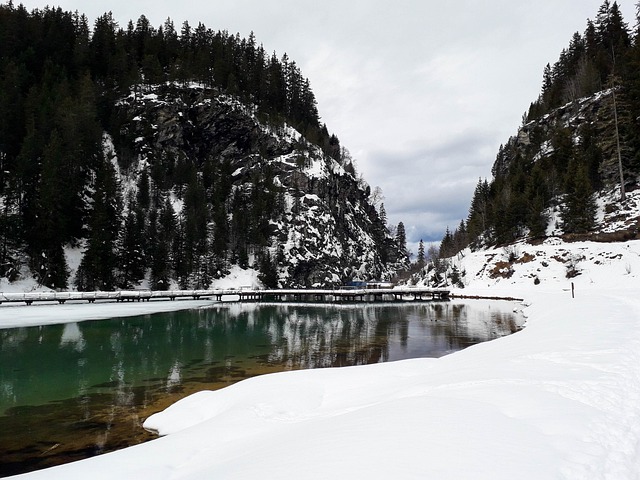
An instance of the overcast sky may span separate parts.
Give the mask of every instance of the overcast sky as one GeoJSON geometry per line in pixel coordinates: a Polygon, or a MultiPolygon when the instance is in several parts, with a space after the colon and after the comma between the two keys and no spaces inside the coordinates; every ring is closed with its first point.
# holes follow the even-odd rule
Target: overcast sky
{"type": "MultiPolygon", "coordinates": [[[[584,32],[587,18],[594,19],[603,0],[317,0],[209,0],[205,1],[123,0],[96,2],[63,0],[53,5],[87,14],[91,23],[101,14],[110,10],[121,27],[143,14],[158,28],[169,16],[178,30],[185,19],[194,27],[200,22],[215,30],[227,30],[245,37],[252,31],[268,52],[287,53],[311,83],[322,119],[357,161],[357,167],[372,187],[381,187],[390,224],[405,223],[409,243],[439,240],[448,225],[453,229],[467,216],[471,196],[479,178],[489,177],[498,147],[517,131],[524,113],[540,91],[543,69],[547,62],[553,64],[575,31],[584,32]]],[[[627,24],[635,25],[635,0],[618,1],[627,24]]],[[[28,9],[43,8],[48,2],[22,1],[28,9]]]]}

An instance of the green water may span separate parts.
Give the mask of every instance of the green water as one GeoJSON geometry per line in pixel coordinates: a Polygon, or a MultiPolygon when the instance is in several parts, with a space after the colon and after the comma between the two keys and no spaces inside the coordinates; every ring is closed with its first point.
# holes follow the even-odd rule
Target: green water
{"type": "Polygon", "coordinates": [[[509,304],[474,302],[470,304],[427,302],[417,304],[332,306],[233,304],[218,304],[212,308],[58,325],[0,330],[0,476],[11,475],[91,456],[152,439],[140,426],[147,416],[198,390],[220,388],[255,375],[293,369],[356,365],[421,357],[437,357],[517,330],[522,320],[513,315],[509,304]]]}

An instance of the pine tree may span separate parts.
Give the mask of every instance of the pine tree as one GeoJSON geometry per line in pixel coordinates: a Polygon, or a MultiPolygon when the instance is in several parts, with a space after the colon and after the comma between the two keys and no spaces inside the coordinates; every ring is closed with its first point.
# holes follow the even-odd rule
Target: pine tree
{"type": "Polygon", "coordinates": [[[397,247],[401,254],[404,260],[408,257],[406,242],[406,235],[405,228],[403,222],[399,222],[396,231],[396,235],[395,239],[397,247]]]}
{"type": "Polygon", "coordinates": [[[60,234],[60,230],[65,231],[65,215],[62,209],[64,189],[64,185],[62,164],[64,156],[60,137],[57,131],[53,131],[49,143],[45,146],[40,186],[35,207],[36,214],[29,238],[31,254],[31,268],[40,284],[55,289],[66,289],[69,272],[63,250],[63,238],[60,234]]]}
{"type": "Polygon", "coordinates": [[[571,165],[571,171],[575,172],[574,175],[569,177],[565,199],[565,204],[561,212],[562,227],[565,233],[585,233],[591,231],[595,224],[595,218],[597,211],[597,205],[594,198],[592,189],[586,169],[583,165],[574,160],[571,165]]]}
{"type": "Polygon", "coordinates": [[[141,209],[133,202],[128,205],[128,210],[123,223],[123,227],[120,231],[118,245],[118,260],[119,270],[118,287],[124,289],[130,289],[144,278],[146,270],[146,261],[144,253],[144,215],[141,209]]]}
{"type": "MultiPolygon", "coordinates": [[[[634,125],[630,115],[631,109],[622,91],[617,95],[615,91],[618,87],[614,86],[610,95],[603,99],[602,106],[598,113],[598,120],[596,126],[599,136],[599,147],[603,157],[600,167],[599,175],[607,185],[620,184],[621,196],[624,197],[624,176],[630,162],[627,160],[634,157],[629,140],[633,135],[634,125]]],[[[620,81],[610,77],[611,85],[619,85],[620,81]]]]}
{"type": "Polygon", "coordinates": [[[417,256],[417,264],[420,269],[424,267],[425,261],[425,250],[424,243],[422,239],[420,239],[417,256]]]}
{"type": "Polygon", "coordinates": [[[541,102],[543,106],[544,104],[545,111],[548,111],[555,106],[554,91],[555,80],[551,66],[548,62],[544,69],[543,76],[543,81],[541,97],[541,102]]]}
{"type": "Polygon", "coordinates": [[[469,243],[465,221],[461,220],[458,226],[454,231],[452,235],[453,241],[454,254],[458,253],[467,247],[469,243]]]}
{"type": "Polygon", "coordinates": [[[258,278],[263,284],[265,288],[278,288],[278,278],[277,259],[271,257],[271,254],[267,248],[261,258],[259,269],[259,273],[258,278]]]}
{"type": "Polygon", "coordinates": [[[136,204],[143,210],[148,210],[150,205],[150,194],[149,175],[147,169],[144,169],[139,175],[137,183],[136,204]]]}
{"type": "Polygon", "coordinates": [[[485,180],[479,179],[472,198],[467,221],[467,232],[469,241],[475,241],[481,234],[485,233],[490,226],[491,222],[491,187],[486,179],[485,180]]]}
{"type": "MultiPolygon", "coordinates": [[[[629,109],[629,117],[637,119],[640,118],[640,5],[636,7],[636,24],[635,39],[628,55],[629,60],[625,77],[623,81],[623,96],[622,101],[626,99],[629,109]]],[[[630,149],[629,156],[627,160],[630,165],[637,172],[640,168],[640,129],[636,128],[632,128],[625,132],[628,136],[627,141],[622,144],[629,143],[630,149]]]]}
{"type": "Polygon", "coordinates": [[[612,64],[616,64],[616,59],[622,57],[631,43],[628,26],[624,21],[617,2],[610,3],[609,0],[604,1],[597,14],[595,21],[596,38],[600,48],[610,56],[609,60],[612,64]]]}
{"type": "Polygon", "coordinates": [[[445,233],[441,241],[439,252],[439,258],[447,258],[452,256],[456,253],[455,250],[453,235],[452,235],[448,226],[447,225],[445,233]]]}
{"type": "Polygon", "coordinates": [[[62,233],[64,242],[83,237],[84,217],[88,207],[86,203],[86,186],[90,179],[91,171],[97,160],[102,154],[102,130],[97,119],[96,102],[96,97],[93,84],[89,75],[85,73],[75,82],[67,88],[64,84],[60,87],[59,100],[56,105],[55,118],[56,130],[59,132],[64,152],[60,168],[64,172],[61,197],[61,207],[65,215],[65,229],[62,233]]]}
{"type": "Polygon", "coordinates": [[[185,263],[185,268],[187,272],[192,272],[197,269],[197,265],[207,250],[207,233],[208,215],[206,198],[206,194],[201,181],[194,171],[184,196],[183,217],[184,237],[183,260],[185,263]]]}
{"type": "Polygon", "coordinates": [[[387,215],[384,203],[380,203],[379,217],[383,225],[387,226],[387,215]]]}
{"type": "Polygon", "coordinates": [[[464,285],[462,282],[461,274],[459,269],[457,265],[454,264],[451,268],[451,271],[449,275],[449,279],[452,285],[463,289],[464,285]]]}
{"type": "Polygon", "coordinates": [[[95,21],[93,33],[91,40],[90,50],[93,54],[91,60],[91,71],[98,77],[111,84],[115,79],[112,74],[115,68],[116,40],[117,23],[115,21],[112,14],[109,12],[101,16],[95,21]]]}
{"type": "Polygon", "coordinates": [[[526,225],[529,230],[529,234],[534,237],[543,236],[546,232],[548,221],[548,217],[545,212],[550,195],[542,165],[539,161],[533,168],[531,173],[528,179],[525,191],[525,196],[527,204],[527,208],[526,225]]]}
{"type": "Polygon", "coordinates": [[[154,242],[151,249],[152,254],[150,278],[151,282],[151,288],[154,290],[165,290],[169,289],[171,282],[171,255],[176,227],[175,213],[168,197],[162,204],[157,214],[152,216],[156,218],[154,228],[157,233],[157,237],[154,242]]]}
{"type": "Polygon", "coordinates": [[[79,290],[91,291],[102,290],[112,290],[116,287],[117,281],[118,252],[117,244],[120,219],[121,203],[119,189],[115,174],[115,169],[109,160],[103,159],[97,169],[95,180],[92,209],[89,216],[89,229],[87,241],[87,247],[76,274],[76,284],[79,290]]]}

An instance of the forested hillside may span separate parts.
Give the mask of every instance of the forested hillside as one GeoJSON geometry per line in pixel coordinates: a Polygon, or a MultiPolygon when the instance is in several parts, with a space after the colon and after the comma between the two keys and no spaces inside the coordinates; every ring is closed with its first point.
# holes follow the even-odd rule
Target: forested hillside
{"type": "Polygon", "coordinates": [[[150,288],[206,288],[212,279],[224,276],[233,265],[259,268],[264,285],[334,285],[353,279],[385,278],[406,261],[404,240],[392,237],[369,186],[357,173],[348,152],[320,121],[314,93],[293,59],[267,53],[252,35],[246,38],[184,22],[178,30],[170,19],[155,29],[144,16],[122,28],[106,13],[90,26],[85,16],[51,8],[31,12],[10,2],[0,6],[0,276],[12,281],[30,273],[43,287],[97,289],[133,288],[148,280],[150,288]],[[82,252],[82,260],[73,276],[68,264],[69,250],[82,252]]]}
{"type": "Polygon", "coordinates": [[[541,93],[523,116],[523,122],[517,133],[501,146],[492,169],[492,179],[479,179],[467,217],[455,229],[446,232],[440,247],[440,257],[449,257],[465,248],[507,244],[523,238],[537,239],[552,235],[562,235],[566,238],[622,239],[635,238],[639,219],[625,214],[632,210],[628,193],[637,190],[640,171],[640,30],[631,30],[622,17],[617,3],[606,0],[599,9],[594,20],[588,20],[584,33],[576,32],[557,62],[544,68],[541,93]],[[614,231],[607,227],[607,219],[625,219],[614,231]]]}

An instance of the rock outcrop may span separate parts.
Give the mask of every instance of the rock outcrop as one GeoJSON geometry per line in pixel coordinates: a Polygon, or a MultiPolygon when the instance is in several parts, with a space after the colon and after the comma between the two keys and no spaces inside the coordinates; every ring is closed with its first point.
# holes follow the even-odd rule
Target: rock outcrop
{"type": "Polygon", "coordinates": [[[260,266],[265,257],[271,258],[280,286],[328,286],[342,284],[353,279],[367,280],[389,278],[401,259],[400,253],[370,198],[370,188],[355,172],[350,160],[334,159],[287,124],[275,122],[234,98],[197,85],[182,86],[169,84],[133,92],[117,104],[120,129],[112,134],[120,171],[120,182],[131,197],[138,194],[139,177],[149,170],[156,196],[170,198],[177,218],[186,221],[184,208],[187,179],[181,179],[182,170],[196,171],[209,199],[224,191],[219,205],[207,204],[209,232],[206,241],[208,245],[216,244],[216,232],[227,231],[226,248],[210,254],[207,261],[228,266],[235,263],[260,266]],[[162,185],[152,172],[161,168],[171,177],[162,185]],[[212,212],[217,208],[224,208],[225,228],[217,228],[221,220],[212,212]]]}

